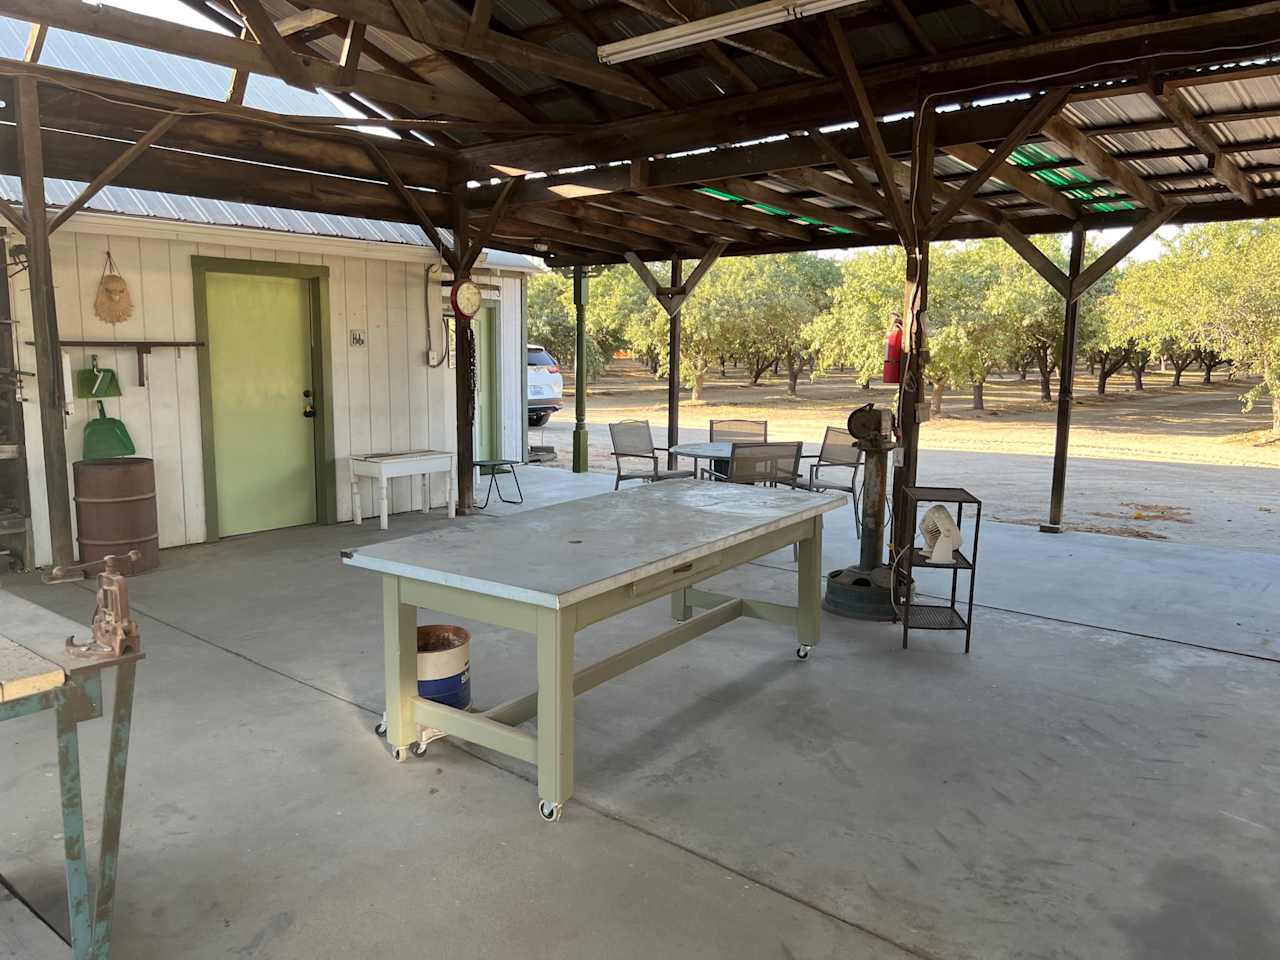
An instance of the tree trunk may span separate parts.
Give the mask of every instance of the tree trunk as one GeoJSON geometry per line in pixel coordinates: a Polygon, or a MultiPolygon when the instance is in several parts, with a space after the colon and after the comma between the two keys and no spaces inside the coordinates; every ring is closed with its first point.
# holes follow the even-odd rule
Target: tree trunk
{"type": "Polygon", "coordinates": [[[1143,368],[1140,366],[1133,368],[1132,372],[1134,377],[1134,388],[1136,391],[1140,391],[1144,390],[1143,375],[1143,368]]]}
{"type": "Polygon", "coordinates": [[[780,358],[775,358],[772,365],[772,372],[774,376],[778,376],[780,371],[780,358]]]}
{"type": "Polygon", "coordinates": [[[862,390],[870,390],[870,380],[864,380],[862,383],[862,390]]]}
{"type": "Polygon", "coordinates": [[[1280,390],[1277,389],[1277,385],[1272,385],[1271,392],[1272,417],[1273,421],[1272,426],[1272,435],[1280,439],[1280,390]]]}
{"type": "Polygon", "coordinates": [[[935,379],[932,385],[931,408],[933,413],[937,415],[941,415],[943,411],[943,401],[946,384],[944,380],[940,379],[935,379]]]}
{"type": "Polygon", "coordinates": [[[1172,384],[1175,387],[1180,387],[1183,374],[1194,360],[1189,359],[1183,362],[1173,361],[1174,374],[1172,384]]]}
{"type": "Polygon", "coordinates": [[[1212,366],[1208,363],[1204,364],[1202,382],[1205,384],[1211,384],[1212,366]]]}
{"type": "Polygon", "coordinates": [[[981,380],[976,380],[972,386],[972,409],[981,411],[985,410],[984,401],[984,389],[985,383],[981,380]]]}
{"type": "Polygon", "coordinates": [[[798,379],[803,369],[803,362],[797,362],[793,355],[788,354],[787,359],[788,391],[788,396],[797,396],[797,389],[798,379]]]}
{"type": "Polygon", "coordinates": [[[1039,352],[1037,363],[1040,380],[1040,398],[1042,402],[1052,402],[1051,379],[1053,367],[1048,356],[1047,348],[1039,352]]]}
{"type": "Polygon", "coordinates": [[[720,375],[722,379],[727,377],[726,366],[726,359],[724,355],[719,355],[719,361],[720,375]]]}
{"type": "Polygon", "coordinates": [[[692,401],[701,401],[705,377],[705,371],[700,371],[694,374],[693,379],[691,398],[692,401]]]}
{"type": "Polygon", "coordinates": [[[1028,372],[1027,367],[1024,365],[1018,368],[1018,377],[1019,381],[1026,381],[1028,376],[1028,372]]]}

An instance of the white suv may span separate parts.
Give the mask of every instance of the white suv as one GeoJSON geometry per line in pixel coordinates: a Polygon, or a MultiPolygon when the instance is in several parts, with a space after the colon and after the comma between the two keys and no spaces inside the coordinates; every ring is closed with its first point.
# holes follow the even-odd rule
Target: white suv
{"type": "Polygon", "coordinates": [[[532,427],[542,427],[548,422],[552,414],[562,408],[563,379],[556,360],[539,344],[527,344],[528,424],[532,427]]]}

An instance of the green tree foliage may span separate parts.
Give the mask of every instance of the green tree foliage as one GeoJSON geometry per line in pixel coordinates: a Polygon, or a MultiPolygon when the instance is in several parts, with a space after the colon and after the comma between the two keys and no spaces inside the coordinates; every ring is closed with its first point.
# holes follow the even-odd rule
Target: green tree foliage
{"type": "Polygon", "coordinates": [[[892,313],[901,312],[905,271],[905,254],[899,247],[883,247],[853,254],[841,264],[839,285],[832,292],[830,307],[815,317],[805,330],[805,338],[811,355],[816,358],[818,373],[839,367],[853,369],[856,376],[865,383],[881,375],[884,356],[884,341],[892,313]]]}
{"type": "Polygon", "coordinates": [[[1258,377],[1260,382],[1240,397],[1246,411],[1265,395],[1271,397],[1273,434],[1280,436],[1280,298],[1280,225],[1270,220],[1188,226],[1166,242],[1162,257],[1133,269],[1134,277],[1123,279],[1107,309],[1118,325],[1128,325],[1135,338],[1144,338],[1148,349],[1155,353],[1166,340],[1196,349],[1208,369],[1225,358],[1241,373],[1258,377]]]}

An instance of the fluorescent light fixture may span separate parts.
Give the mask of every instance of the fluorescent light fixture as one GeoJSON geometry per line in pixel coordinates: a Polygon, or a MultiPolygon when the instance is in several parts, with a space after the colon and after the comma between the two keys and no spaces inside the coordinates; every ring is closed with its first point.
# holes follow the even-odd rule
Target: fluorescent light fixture
{"type": "Polygon", "coordinates": [[[769,0],[761,3],[620,41],[598,46],[599,61],[608,64],[621,63],[647,56],[683,48],[835,9],[869,4],[875,0],[769,0]]]}

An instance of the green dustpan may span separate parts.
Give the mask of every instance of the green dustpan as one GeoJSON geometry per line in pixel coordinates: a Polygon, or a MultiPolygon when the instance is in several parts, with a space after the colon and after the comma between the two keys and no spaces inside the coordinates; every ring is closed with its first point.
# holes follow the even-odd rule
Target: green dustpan
{"type": "Polygon", "coordinates": [[[117,397],[122,395],[117,375],[114,369],[99,367],[97,355],[92,355],[90,368],[76,371],[74,388],[76,397],[92,399],[107,397],[117,397]]]}
{"type": "Polygon", "coordinates": [[[98,400],[99,416],[86,422],[83,435],[83,457],[88,460],[108,459],[116,457],[133,455],[136,451],[134,444],[122,420],[107,417],[104,404],[98,400]]]}

